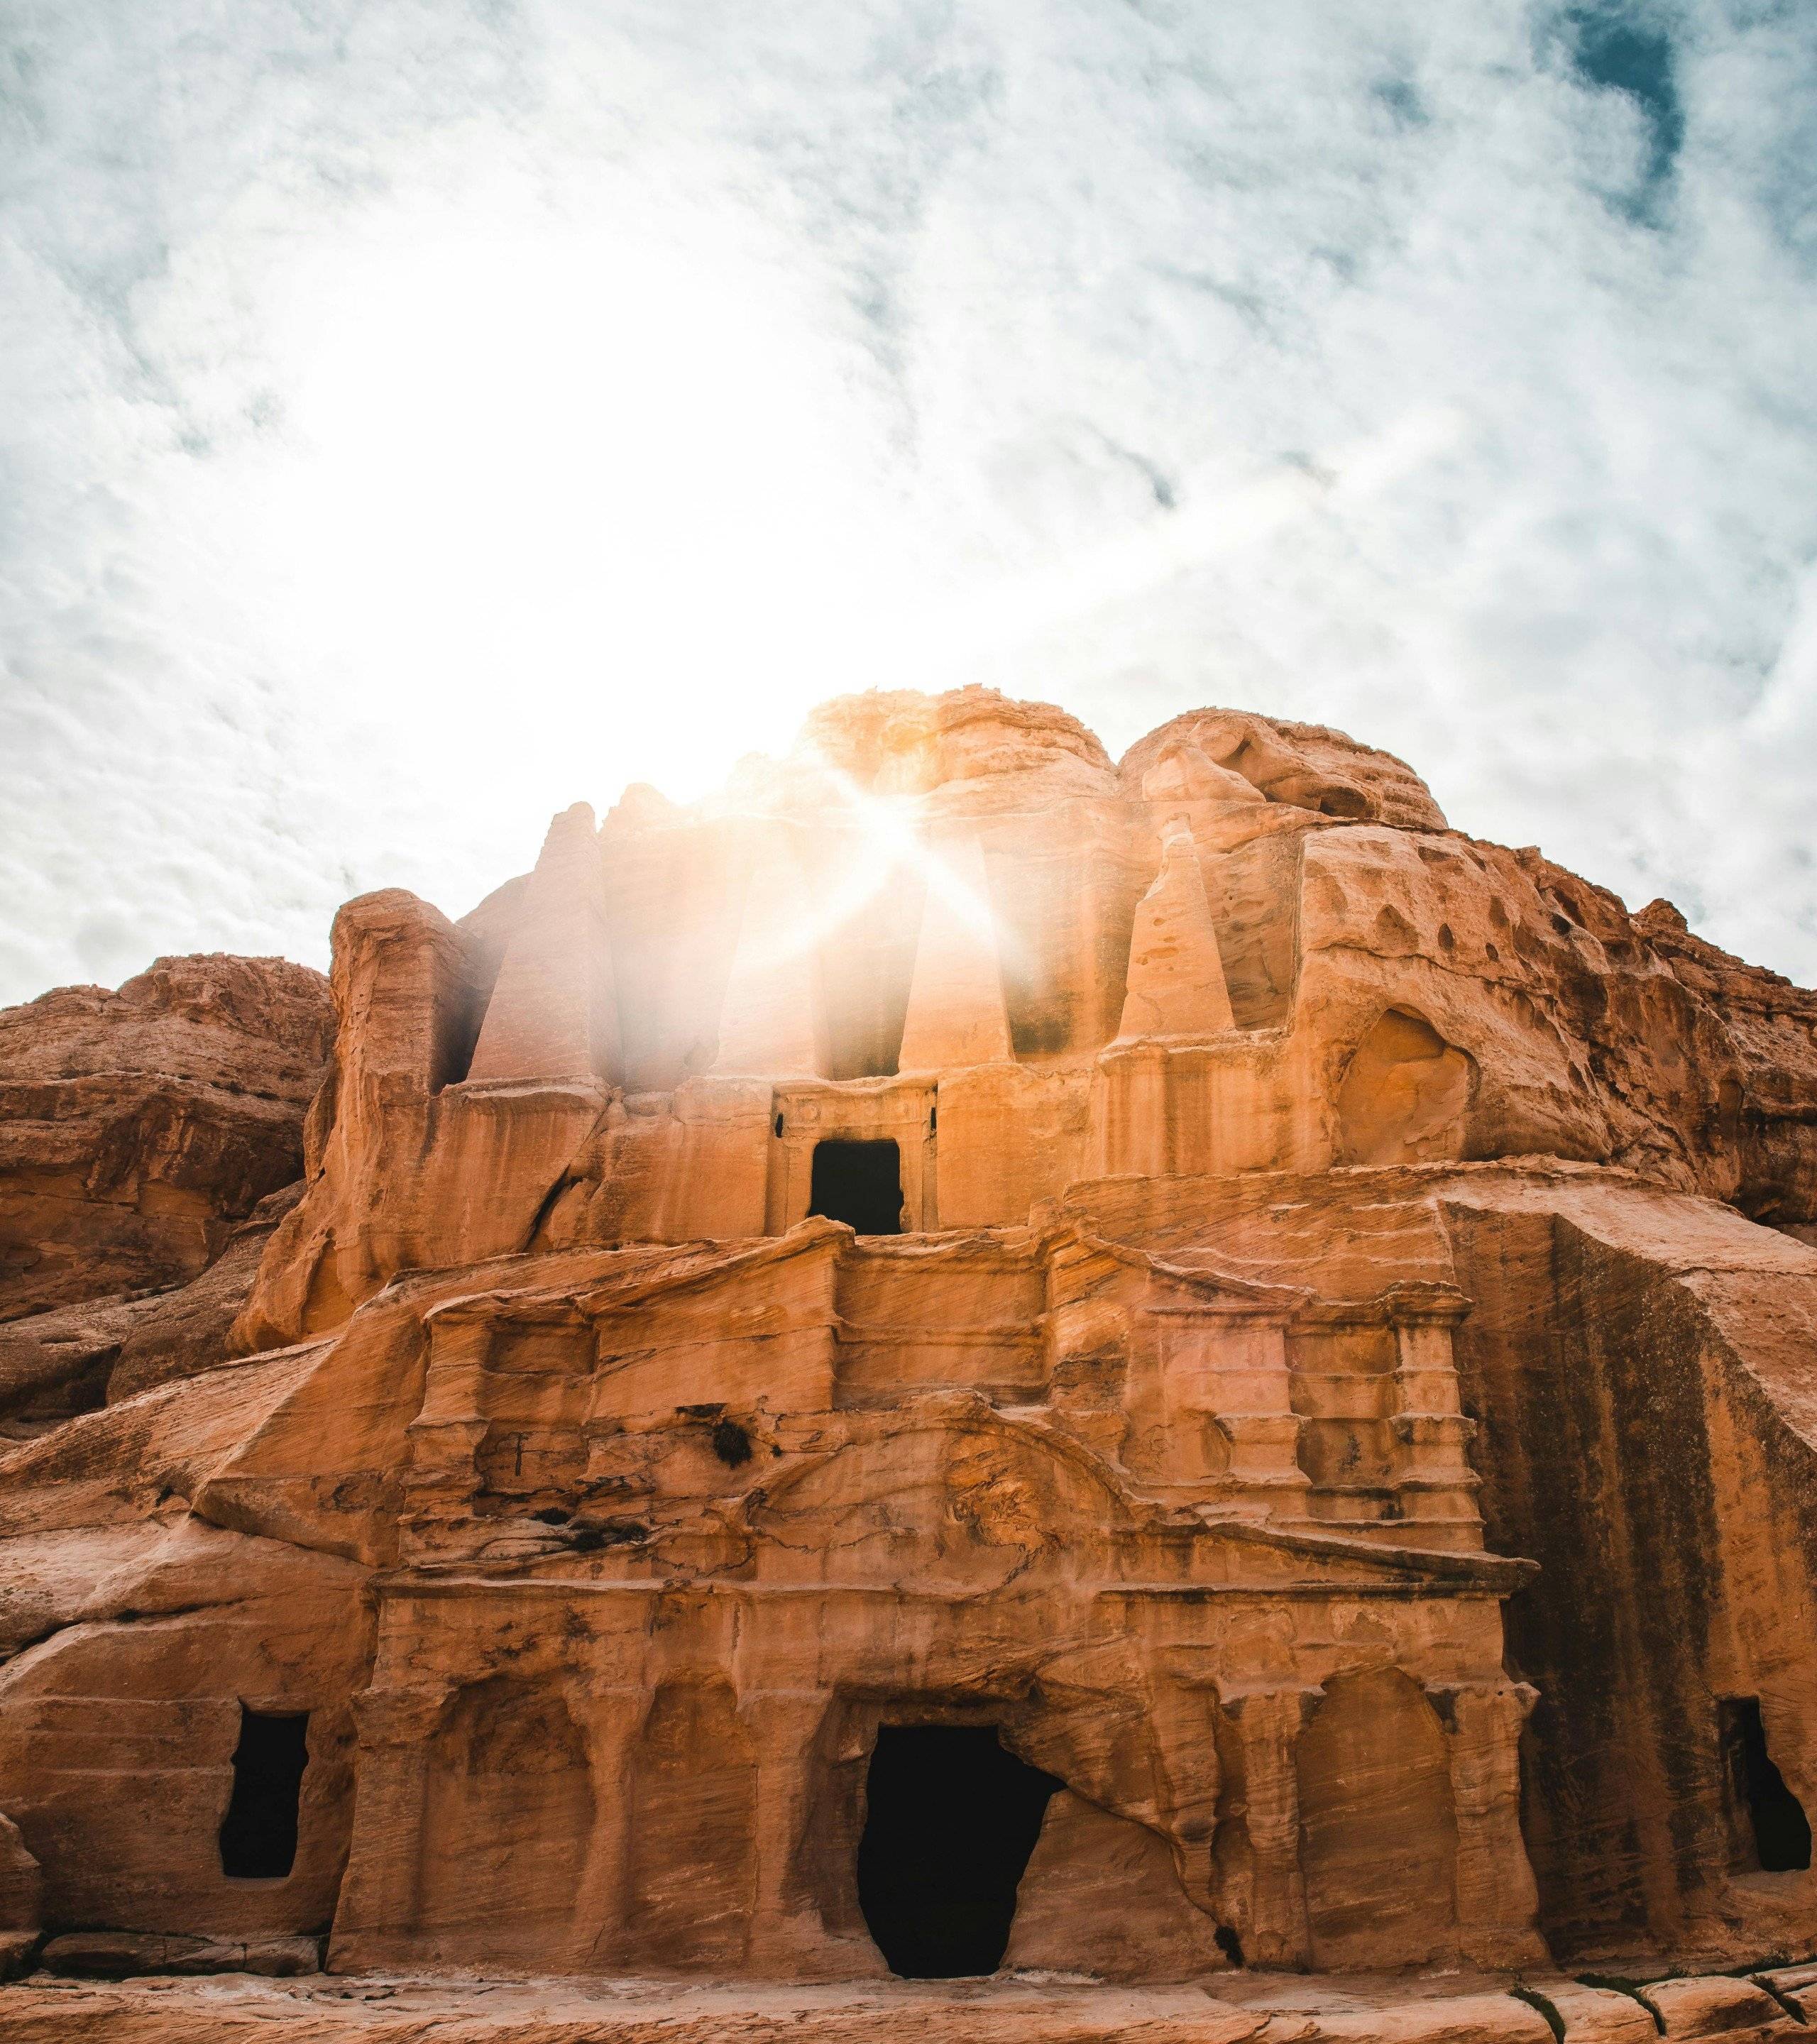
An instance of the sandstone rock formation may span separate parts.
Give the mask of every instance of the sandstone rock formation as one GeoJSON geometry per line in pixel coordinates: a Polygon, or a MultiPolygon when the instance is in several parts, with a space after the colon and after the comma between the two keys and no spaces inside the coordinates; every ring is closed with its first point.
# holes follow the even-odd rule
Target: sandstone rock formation
{"type": "Polygon", "coordinates": [[[333,1012],[321,975],[286,961],[210,956],[165,959],[118,989],[68,987],[0,1013],[0,1428],[99,1404],[113,1383],[116,1395],[219,1358],[268,1234],[302,1167],[302,1117],[322,1078],[334,1032],[333,1012]]]}
{"type": "Polygon", "coordinates": [[[1412,770],[1333,732],[1216,710],[1175,719],[1116,763],[1063,712],[970,691],[851,697],[820,709],[788,758],[745,762],[720,796],[683,809],[647,791],[557,816],[536,866],[459,924],[398,890],[349,902],[334,925],[332,1061],[283,1181],[324,1032],[309,976],[245,961],[168,962],[117,997],[66,993],[0,1020],[80,1014],[62,1081],[101,1070],[109,1002],[165,1012],[179,983],[236,989],[238,1033],[183,1084],[266,1096],[270,1155],[152,1132],[55,1155],[4,1211],[26,1255],[0,1358],[25,1436],[0,1454],[2,1931],[66,1972],[290,1968],[316,1938],[331,1969],[862,1982],[989,1973],[1209,1984],[1229,2038],[1370,2034],[1377,2003],[1266,1980],[1464,1967],[1498,1976],[1431,2035],[1777,2034],[1800,2022],[1817,1912],[1807,1812],[1817,1785],[1817,1001],[1546,863],[1452,832],[1412,770]],[[1765,1985],[1664,1976],[1774,1965],[1765,1985]]]}

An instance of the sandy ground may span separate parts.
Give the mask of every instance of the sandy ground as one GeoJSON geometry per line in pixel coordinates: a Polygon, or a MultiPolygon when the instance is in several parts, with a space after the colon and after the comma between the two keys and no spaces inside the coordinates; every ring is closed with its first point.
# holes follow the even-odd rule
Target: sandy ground
{"type": "MultiPolygon", "coordinates": [[[[646,1981],[518,1982],[328,1977],[272,1981],[241,1975],[105,1983],[35,1977],[0,1990],[0,2037],[7,2044],[1312,2044],[1317,2040],[1406,2040],[1406,2044],[1554,2044],[1546,2017],[1496,1979],[1452,1974],[1408,1980],[1234,1975],[1199,1985],[1126,1989],[1041,1975],[983,1981],[817,1987],[705,1985],[646,1981]]],[[[1632,2002],[1610,2010],[1614,2027],[1571,2025],[1583,2037],[1622,2035],[1622,2016],[1645,2014],[1632,2002]]]]}

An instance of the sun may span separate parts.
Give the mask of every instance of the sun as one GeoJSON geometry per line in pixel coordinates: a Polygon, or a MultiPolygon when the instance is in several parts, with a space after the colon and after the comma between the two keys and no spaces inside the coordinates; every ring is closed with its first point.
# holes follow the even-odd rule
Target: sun
{"type": "Polygon", "coordinates": [[[814,700],[874,678],[874,650],[909,598],[880,465],[878,421],[851,355],[799,281],[720,219],[696,213],[667,223],[583,216],[508,192],[460,206],[439,198],[384,211],[290,267],[271,322],[280,419],[244,544],[267,590],[291,664],[339,678],[354,696],[446,732],[527,716],[547,743],[585,747],[684,798],[719,777],[741,751],[782,743],[814,700]]]}

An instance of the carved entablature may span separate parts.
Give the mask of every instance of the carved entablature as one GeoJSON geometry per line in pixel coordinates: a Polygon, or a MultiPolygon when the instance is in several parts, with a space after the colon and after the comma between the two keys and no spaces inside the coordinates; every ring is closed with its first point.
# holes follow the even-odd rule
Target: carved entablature
{"type": "Polygon", "coordinates": [[[1072,1224],[968,1235],[862,1242],[836,1224],[810,1220],[779,1238],[732,1248],[650,1252],[606,1282],[558,1299],[502,1289],[441,1304],[426,1316],[429,1356],[404,1481],[423,1551],[552,1552],[594,1531],[622,1543],[624,1527],[674,1501],[739,1499],[861,1430],[864,1414],[918,1412],[966,1400],[1086,1451],[1120,1494],[1175,1511],[1345,1533],[1385,1546],[1479,1549],[1482,1542],[1450,1338],[1468,1302],[1445,1285],[1402,1283],[1364,1301],[1337,1301],[1130,1248],[1072,1224]]]}

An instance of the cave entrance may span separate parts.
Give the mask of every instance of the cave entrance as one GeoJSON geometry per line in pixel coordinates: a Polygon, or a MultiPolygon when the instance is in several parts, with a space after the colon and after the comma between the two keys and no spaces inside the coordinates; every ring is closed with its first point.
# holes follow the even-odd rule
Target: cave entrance
{"type": "Polygon", "coordinates": [[[1806,1869],[1811,1865],[1811,1832],[1804,1810],[1769,1753],[1758,1698],[1722,1699],[1719,1707],[1719,1723],[1732,1823],[1737,1842],[1738,1869],[1778,1872],[1806,1869]]]}
{"type": "Polygon", "coordinates": [[[902,1196],[898,1146],[894,1140],[827,1139],[819,1142],[813,1151],[809,1212],[849,1224],[859,1235],[893,1235],[902,1232],[902,1196]]]}
{"type": "Polygon", "coordinates": [[[296,1854],[302,1779],[306,1765],[308,1714],[263,1714],[241,1705],[240,1739],[232,1757],[233,1788],[218,1838],[222,1872],[231,1879],[282,1879],[290,1874],[296,1854]]]}
{"type": "Polygon", "coordinates": [[[1008,1943],[1020,1881],[1039,1833],[1049,1798],[1062,1784],[1005,1751],[993,1726],[884,1726],[880,1727],[867,1774],[867,1816],[858,1854],[858,1897],[870,1934],[892,1971],[900,1977],[942,1978],[990,1974],[999,1966],[1008,1943]]]}

